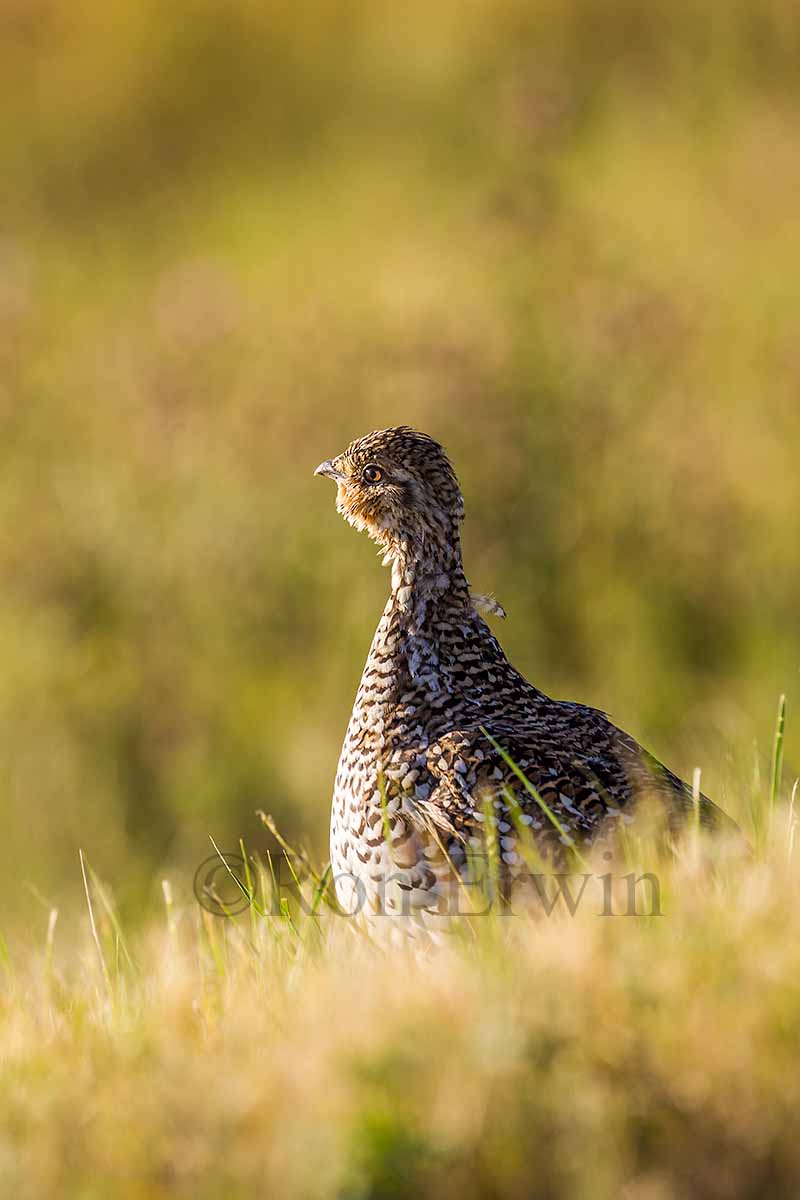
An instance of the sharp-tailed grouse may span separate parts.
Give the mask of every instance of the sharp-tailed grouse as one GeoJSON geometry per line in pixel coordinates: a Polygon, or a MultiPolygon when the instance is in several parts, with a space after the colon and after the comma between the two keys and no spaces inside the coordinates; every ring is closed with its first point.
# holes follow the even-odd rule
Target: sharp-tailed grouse
{"type": "MultiPolygon", "coordinates": [[[[391,593],[372,642],[347,731],[336,776],[331,823],[331,861],[339,901],[346,910],[422,918],[459,909],[463,878],[489,833],[499,867],[509,885],[523,869],[520,840],[526,828],[543,860],[562,868],[571,853],[612,852],[622,828],[640,816],[643,796],[652,800],[666,830],[674,834],[694,811],[692,791],[600,712],[580,704],[553,700],[531,684],[511,665],[478,610],[488,604],[471,594],[463,569],[459,530],[465,509],[457,479],[443,448],[433,439],[405,426],[370,433],[316,469],[338,483],[337,510],[357,529],[366,531],[384,551],[384,562],[392,567],[391,593]]],[[[711,801],[701,796],[699,818],[705,826],[728,825],[728,820],[711,801]]]]}

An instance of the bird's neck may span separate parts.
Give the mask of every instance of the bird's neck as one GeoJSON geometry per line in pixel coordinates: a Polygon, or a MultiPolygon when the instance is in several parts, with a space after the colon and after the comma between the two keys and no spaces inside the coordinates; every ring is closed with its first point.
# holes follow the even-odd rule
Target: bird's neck
{"type": "MultiPolygon", "coordinates": [[[[374,638],[370,658],[373,663],[381,661],[391,669],[381,671],[380,703],[388,715],[394,713],[400,695],[410,691],[429,696],[453,691],[447,667],[452,656],[448,648],[448,636],[458,629],[464,629],[473,610],[457,542],[450,544],[447,553],[416,553],[409,547],[393,556],[391,593],[374,638]]],[[[376,695],[370,694],[370,704],[376,704],[376,695]]]]}
{"type": "Polygon", "coordinates": [[[464,571],[458,532],[451,530],[445,538],[430,533],[423,539],[398,539],[391,554],[392,570],[392,585],[391,602],[394,607],[414,618],[416,624],[421,624],[438,608],[470,607],[471,603],[468,583],[464,571]]]}

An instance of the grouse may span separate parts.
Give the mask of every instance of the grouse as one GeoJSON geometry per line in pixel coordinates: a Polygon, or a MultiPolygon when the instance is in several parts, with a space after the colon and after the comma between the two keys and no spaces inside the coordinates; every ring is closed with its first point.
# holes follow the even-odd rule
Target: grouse
{"type": "Polygon", "coordinates": [[[369,651],[342,749],[334,786],[330,834],[331,866],[339,902],[345,911],[415,918],[423,923],[459,908],[459,891],[480,850],[491,838],[497,866],[509,888],[522,870],[521,838],[530,840],[541,860],[561,868],[570,856],[602,850],[607,860],[630,824],[654,810],[670,838],[695,817],[705,828],[736,827],[707,797],[700,797],[597,710],[578,703],[553,700],[526,680],[509,662],[479,610],[503,612],[495,602],[472,595],[464,572],[460,542],[464,505],[455,471],[439,442],[404,425],[370,433],[315,470],[338,483],[337,510],[356,529],[366,531],[382,550],[384,565],[391,565],[391,592],[369,651]]]}

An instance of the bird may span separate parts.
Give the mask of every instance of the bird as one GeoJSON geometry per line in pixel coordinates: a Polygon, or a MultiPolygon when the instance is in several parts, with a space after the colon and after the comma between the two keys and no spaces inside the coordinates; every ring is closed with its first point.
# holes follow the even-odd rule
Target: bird
{"type": "Polygon", "coordinates": [[[460,533],[465,507],[455,470],[440,442],[406,425],[369,432],[313,472],[337,483],[337,510],[352,527],[371,536],[391,570],[390,594],[374,636],[359,685],[336,772],[331,812],[330,861],[338,903],[345,913],[406,918],[425,928],[461,910],[464,885],[491,847],[500,896],[507,899],[531,860],[522,850],[531,846],[540,861],[558,870],[599,852],[609,862],[631,826],[655,817],[668,838],[676,838],[693,819],[709,830],[737,828],[712,801],[687,785],[594,707],[548,697],[512,666],[484,617],[505,614],[496,600],[472,593],[464,571],[460,533]]]}

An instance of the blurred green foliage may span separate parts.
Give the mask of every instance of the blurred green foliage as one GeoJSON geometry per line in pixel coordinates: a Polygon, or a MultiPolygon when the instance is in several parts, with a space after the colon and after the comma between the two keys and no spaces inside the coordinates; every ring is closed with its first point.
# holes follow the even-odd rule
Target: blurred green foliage
{"type": "MultiPolygon", "coordinates": [[[[706,788],[735,813],[743,811],[756,737],[766,756],[777,693],[795,694],[800,653],[800,155],[800,8],[786,0],[540,0],[271,2],[5,0],[0,11],[0,123],[5,171],[0,204],[0,648],[0,797],[4,827],[0,866],[50,895],[77,881],[77,845],[132,903],[156,888],[164,864],[205,858],[208,831],[223,845],[254,836],[256,807],[272,810],[285,830],[325,847],[330,788],[348,711],[387,584],[369,546],[334,516],[332,491],[311,475],[314,465],[369,428],[407,422],[438,436],[453,453],[467,499],[466,553],[473,586],[496,591],[511,615],[500,634],[514,661],[545,690],[598,704],[684,773],[701,762],[706,788]]],[[[7,906],[23,911],[30,898],[12,887],[7,906]]],[[[795,721],[786,769],[800,757],[795,721]]]]}

